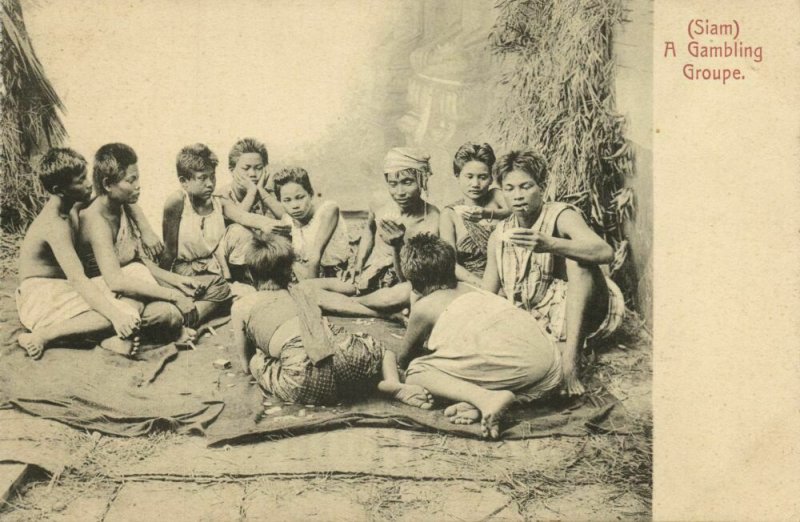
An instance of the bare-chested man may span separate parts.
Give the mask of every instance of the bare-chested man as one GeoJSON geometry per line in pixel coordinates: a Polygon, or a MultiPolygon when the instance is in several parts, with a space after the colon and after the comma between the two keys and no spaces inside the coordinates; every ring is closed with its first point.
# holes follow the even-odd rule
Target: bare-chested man
{"type": "Polygon", "coordinates": [[[422,233],[438,234],[440,214],[439,209],[421,197],[427,186],[427,179],[431,174],[428,155],[414,148],[393,148],[387,154],[384,161],[384,179],[392,200],[374,212],[370,211],[367,222],[354,263],[344,281],[329,279],[317,280],[322,288],[350,295],[361,294],[357,299],[359,303],[382,312],[397,311],[409,305],[411,287],[402,274],[399,253],[405,241],[422,233]]]}
{"type": "Polygon", "coordinates": [[[100,343],[104,348],[127,354],[135,352],[138,342],[136,335],[140,322],[138,302],[118,300],[109,292],[89,279],[75,249],[75,242],[78,229],[77,209],[91,198],[91,183],[87,176],[86,160],[72,149],[56,148],[47,152],[39,161],[38,174],[43,187],[50,195],[50,199],[28,229],[19,254],[19,287],[16,294],[17,307],[21,323],[31,332],[20,334],[18,342],[32,358],[37,359],[42,356],[44,350],[55,341],[69,337],[91,337],[99,335],[106,338],[100,343]]]}

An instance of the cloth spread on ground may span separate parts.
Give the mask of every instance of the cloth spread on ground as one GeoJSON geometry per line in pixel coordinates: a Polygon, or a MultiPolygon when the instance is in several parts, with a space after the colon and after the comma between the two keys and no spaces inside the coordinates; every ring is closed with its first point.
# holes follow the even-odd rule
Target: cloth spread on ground
{"type": "MultiPolygon", "coordinates": [[[[222,360],[236,361],[236,355],[229,352],[231,336],[228,326],[218,326],[213,332],[200,337],[196,350],[178,351],[173,344],[142,352],[143,361],[132,361],[100,349],[48,349],[41,360],[33,361],[13,342],[22,328],[16,317],[12,282],[4,281],[0,286],[0,323],[3,327],[0,348],[0,404],[11,404],[22,411],[81,428],[119,436],[136,436],[163,430],[205,434],[211,446],[272,439],[312,432],[352,426],[387,427],[444,432],[466,437],[479,437],[479,425],[454,425],[446,419],[440,409],[429,411],[411,407],[375,394],[360,401],[326,408],[307,408],[301,404],[287,404],[264,394],[252,378],[225,367],[222,360]]],[[[515,439],[558,435],[579,436],[591,431],[626,431],[621,415],[615,415],[616,399],[595,382],[589,382],[587,388],[593,391],[583,398],[569,402],[533,404],[509,412],[502,437],[515,439]]],[[[369,333],[390,348],[399,344],[402,328],[392,323],[376,320],[334,319],[332,323],[347,326],[349,331],[369,333]]]]}

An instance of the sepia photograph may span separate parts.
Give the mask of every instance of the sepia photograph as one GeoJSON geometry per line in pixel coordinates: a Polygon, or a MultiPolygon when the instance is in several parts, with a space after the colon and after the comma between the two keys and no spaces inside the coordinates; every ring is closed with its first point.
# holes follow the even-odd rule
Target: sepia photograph
{"type": "Polygon", "coordinates": [[[654,0],[0,0],[0,519],[9,521],[304,520],[645,520],[653,518],[653,60],[654,0]]]}

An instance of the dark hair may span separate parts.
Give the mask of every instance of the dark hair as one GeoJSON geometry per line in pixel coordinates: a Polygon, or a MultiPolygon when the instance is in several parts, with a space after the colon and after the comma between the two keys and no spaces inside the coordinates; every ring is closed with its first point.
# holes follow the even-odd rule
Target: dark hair
{"type": "Polygon", "coordinates": [[[128,167],[137,163],[138,159],[136,153],[130,146],[120,143],[113,143],[104,145],[98,149],[94,157],[93,176],[93,183],[96,194],[101,195],[106,194],[107,191],[103,183],[106,182],[113,184],[120,182],[124,177],[128,167]]]}
{"type": "Polygon", "coordinates": [[[268,153],[264,144],[253,138],[245,138],[236,142],[229,153],[228,159],[229,161],[229,170],[233,170],[243,154],[250,153],[256,153],[260,155],[265,166],[268,164],[268,153]]]}
{"type": "Polygon", "coordinates": [[[78,177],[86,171],[87,167],[87,163],[84,157],[74,150],[67,148],[52,148],[36,160],[35,170],[45,191],[52,194],[55,187],[64,188],[72,183],[74,179],[78,177]]]}
{"type": "Polygon", "coordinates": [[[216,168],[218,164],[217,156],[205,145],[201,143],[194,143],[196,144],[186,146],[181,149],[177,156],[176,163],[177,174],[179,178],[188,179],[192,179],[193,173],[216,168]]]}
{"type": "Polygon", "coordinates": [[[477,161],[485,164],[491,172],[496,160],[494,152],[491,146],[488,143],[480,144],[469,142],[461,146],[455,154],[453,164],[454,175],[458,177],[465,164],[471,161],[477,161]]]}
{"type": "Polygon", "coordinates": [[[410,281],[413,289],[423,295],[427,295],[437,290],[454,288],[458,285],[455,272],[456,262],[454,249],[442,239],[430,233],[424,233],[412,237],[407,240],[401,250],[400,256],[403,275],[410,281]]]}
{"type": "Polygon", "coordinates": [[[520,170],[529,174],[540,187],[544,187],[547,179],[547,166],[543,157],[535,152],[527,150],[525,151],[512,151],[500,157],[495,166],[494,174],[497,181],[502,184],[504,177],[513,170],[520,170]]]}
{"type": "Polygon", "coordinates": [[[281,188],[288,183],[296,183],[300,185],[312,196],[314,194],[308,173],[305,169],[298,167],[288,167],[280,170],[273,175],[274,189],[277,197],[280,201],[281,193],[281,188]]]}
{"type": "Polygon", "coordinates": [[[245,265],[249,270],[255,283],[261,283],[272,281],[282,288],[287,288],[291,280],[294,255],[291,244],[286,238],[272,234],[267,235],[254,235],[245,257],[245,265]]]}

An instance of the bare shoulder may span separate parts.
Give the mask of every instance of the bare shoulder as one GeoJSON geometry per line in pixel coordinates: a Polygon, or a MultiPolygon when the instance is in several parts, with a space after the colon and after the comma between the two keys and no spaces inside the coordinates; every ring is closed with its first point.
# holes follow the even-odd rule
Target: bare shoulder
{"type": "Polygon", "coordinates": [[[51,226],[58,221],[61,221],[54,206],[50,204],[45,204],[45,205],[40,212],[34,219],[28,229],[27,233],[29,234],[33,231],[51,226]]]}
{"type": "Polygon", "coordinates": [[[566,207],[557,216],[555,224],[555,234],[560,236],[564,235],[568,235],[574,231],[588,229],[588,225],[583,218],[577,211],[570,207],[566,207]]]}
{"type": "Polygon", "coordinates": [[[168,195],[164,203],[163,213],[165,217],[173,218],[179,217],[183,209],[183,191],[177,191],[168,195]]]}
{"type": "Polygon", "coordinates": [[[324,200],[319,202],[318,209],[323,216],[331,216],[335,214],[338,215],[340,208],[337,202],[332,200],[324,200]]]}
{"type": "Polygon", "coordinates": [[[243,296],[235,301],[234,302],[231,308],[232,316],[237,317],[241,317],[249,312],[249,311],[255,303],[257,299],[258,295],[254,292],[243,296]]]}
{"type": "Polygon", "coordinates": [[[110,231],[110,225],[101,214],[97,206],[93,204],[80,213],[80,228],[82,237],[86,237],[86,235],[95,232],[105,230],[110,231]]]}
{"type": "Polygon", "coordinates": [[[438,219],[438,217],[441,213],[439,208],[435,205],[426,202],[426,208],[428,217],[429,216],[433,216],[438,219]]]}
{"type": "Polygon", "coordinates": [[[438,218],[440,222],[449,223],[454,222],[455,210],[449,207],[445,207],[438,212],[438,218]]]}
{"type": "Polygon", "coordinates": [[[232,191],[232,187],[230,183],[227,183],[216,188],[214,192],[214,196],[218,196],[219,197],[228,199],[232,191]]]}
{"type": "Polygon", "coordinates": [[[429,295],[420,299],[413,304],[411,311],[410,320],[413,320],[419,324],[424,323],[430,324],[437,315],[436,311],[439,307],[434,295],[429,295]]]}
{"type": "Polygon", "coordinates": [[[173,209],[173,210],[182,204],[184,195],[183,191],[178,190],[168,195],[165,200],[164,206],[165,210],[169,209],[173,209]]]}
{"type": "Polygon", "coordinates": [[[433,323],[452,301],[456,295],[450,291],[437,291],[421,299],[414,304],[417,310],[426,321],[433,323]]]}

